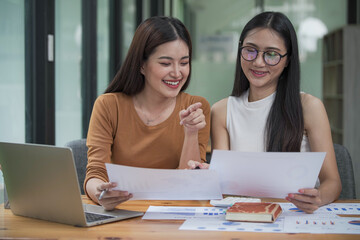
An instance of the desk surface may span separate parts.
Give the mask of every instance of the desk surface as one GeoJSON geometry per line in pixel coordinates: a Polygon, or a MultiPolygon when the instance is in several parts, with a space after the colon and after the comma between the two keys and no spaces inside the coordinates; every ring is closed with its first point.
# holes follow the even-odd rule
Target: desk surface
{"type": "MultiPolygon", "coordinates": [[[[319,239],[334,240],[359,239],[359,235],[341,234],[298,234],[276,233],[231,232],[209,231],[196,231],[178,230],[184,220],[144,220],[140,217],[135,218],[88,228],[82,228],[24,217],[16,216],[12,214],[11,210],[5,209],[0,204],[0,237],[13,238],[62,239],[102,239],[106,240],[115,239],[119,240],[140,239],[208,239],[228,239],[235,240],[245,239],[249,240],[256,239],[265,239],[269,240],[274,239],[278,240],[285,239],[319,239]]],[[[120,208],[130,210],[141,211],[145,212],[150,205],[157,206],[187,206],[200,207],[211,206],[208,201],[129,201],[119,206],[120,208]]],[[[336,201],[339,202],[360,202],[360,200],[348,200],[346,201],[336,201]]],[[[86,197],[82,197],[85,203],[91,203],[86,197]]]]}

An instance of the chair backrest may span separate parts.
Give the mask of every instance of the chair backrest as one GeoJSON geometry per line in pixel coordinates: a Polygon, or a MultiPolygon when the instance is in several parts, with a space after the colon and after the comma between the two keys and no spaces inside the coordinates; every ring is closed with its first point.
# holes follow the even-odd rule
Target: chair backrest
{"type": "Polygon", "coordinates": [[[86,139],[77,139],[79,140],[74,140],[69,142],[65,144],[66,147],[70,147],[72,150],[76,167],[79,185],[80,186],[81,194],[84,194],[83,183],[84,185],[84,180],[86,175],[87,157],[87,153],[88,149],[86,145],[86,139]]]}
{"type": "Polygon", "coordinates": [[[342,191],[340,195],[339,199],[356,199],[355,184],[354,175],[352,161],[351,157],[347,149],[342,145],[338,144],[334,144],[334,147],[336,158],[337,163],[340,176],[342,185],[342,191]]]}

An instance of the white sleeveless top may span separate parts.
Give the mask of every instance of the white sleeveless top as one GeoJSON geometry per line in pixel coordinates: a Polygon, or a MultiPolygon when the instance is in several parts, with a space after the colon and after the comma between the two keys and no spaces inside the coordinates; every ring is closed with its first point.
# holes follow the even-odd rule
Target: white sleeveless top
{"type": "MultiPolygon", "coordinates": [[[[268,115],[275,97],[276,92],[261,100],[252,102],[248,102],[249,89],[239,97],[234,97],[232,96],[228,97],[226,122],[230,140],[230,150],[246,152],[266,152],[265,133],[265,128],[268,115]]],[[[310,152],[310,147],[308,137],[304,134],[301,146],[300,152],[310,152]]],[[[317,188],[320,186],[320,182],[318,178],[314,187],[317,188]]]]}
{"type": "MultiPolygon", "coordinates": [[[[266,152],[265,133],[265,128],[268,115],[275,97],[276,92],[261,100],[252,102],[248,102],[249,89],[239,97],[234,97],[232,96],[228,97],[227,110],[227,128],[230,140],[230,150],[249,152],[266,152]]],[[[301,146],[301,152],[310,152],[310,147],[308,137],[304,135],[301,146]]]]}

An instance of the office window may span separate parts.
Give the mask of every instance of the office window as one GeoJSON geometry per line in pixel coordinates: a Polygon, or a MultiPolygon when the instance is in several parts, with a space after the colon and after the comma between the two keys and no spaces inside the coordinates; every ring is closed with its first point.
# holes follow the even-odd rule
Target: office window
{"type": "MultiPolygon", "coordinates": [[[[25,56],[24,43],[24,0],[2,0],[0,3],[0,41],[1,45],[0,50],[0,131],[0,141],[15,142],[25,143],[25,80],[24,75],[25,69],[24,60],[25,56]]],[[[0,169],[0,204],[4,202],[4,183],[2,173],[0,169]]]]}
{"type": "Polygon", "coordinates": [[[81,6],[81,0],[56,0],[55,3],[55,97],[56,95],[55,105],[56,141],[56,145],[63,146],[68,141],[81,138],[82,122],[82,111],[81,106],[82,102],[81,95],[81,49],[82,43],[81,6]]]}
{"type": "Polygon", "coordinates": [[[2,0],[0,3],[0,40],[1,44],[0,51],[0,131],[0,141],[19,142],[25,142],[25,82],[24,73],[25,69],[24,60],[25,56],[24,45],[24,0],[2,0]]]}
{"type": "Polygon", "coordinates": [[[325,33],[345,25],[347,17],[347,1],[329,0],[267,0],[259,1],[249,0],[245,1],[231,0],[218,1],[214,0],[184,0],[184,22],[190,31],[193,43],[192,81],[187,91],[192,94],[203,95],[212,104],[230,94],[233,86],[238,39],[245,24],[255,15],[263,11],[280,11],[287,15],[292,22],[298,35],[301,64],[301,89],[317,97],[322,98],[322,67],[321,54],[322,50],[321,39],[325,33]],[[218,19],[213,16],[224,16],[218,19]]]}
{"type": "Polygon", "coordinates": [[[233,86],[236,58],[239,36],[246,22],[260,10],[257,8],[254,0],[225,0],[221,1],[213,0],[186,0],[184,8],[184,22],[190,32],[192,38],[193,48],[192,71],[191,82],[187,91],[191,94],[203,96],[208,100],[211,105],[220,100],[230,95],[233,86]],[[221,17],[213,17],[215,16],[223,16],[221,17]]]}
{"type": "Polygon", "coordinates": [[[287,15],[292,22],[297,33],[298,39],[300,60],[301,62],[301,87],[302,91],[309,93],[319,98],[322,98],[322,39],[325,34],[336,29],[346,25],[347,17],[347,1],[329,0],[296,0],[290,2],[285,0],[264,0],[264,11],[280,11],[287,15]]]}
{"type": "Polygon", "coordinates": [[[123,24],[123,36],[122,55],[123,53],[122,59],[125,59],[128,49],[130,45],[136,28],[137,28],[136,23],[136,5],[135,0],[123,0],[122,18],[123,24]]]}
{"type": "Polygon", "coordinates": [[[103,93],[107,87],[109,82],[109,0],[98,0],[97,5],[97,96],[103,93]]]}
{"type": "MultiPolygon", "coordinates": [[[[56,49],[55,58],[56,103],[56,145],[62,146],[67,142],[76,139],[82,138],[82,131],[83,127],[82,116],[82,105],[86,103],[82,97],[81,75],[82,53],[82,37],[84,33],[82,27],[82,0],[77,0],[73,1],[69,0],[56,0],[55,12],[55,45],[56,49]]],[[[109,26],[110,2],[106,0],[97,0],[96,24],[97,32],[97,55],[97,85],[96,94],[99,95],[103,93],[108,85],[112,77],[109,72],[110,44],[109,26]]],[[[122,0],[122,27],[123,35],[122,47],[126,53],[131,41],[135,27],[135,0],[122,0]]]]}

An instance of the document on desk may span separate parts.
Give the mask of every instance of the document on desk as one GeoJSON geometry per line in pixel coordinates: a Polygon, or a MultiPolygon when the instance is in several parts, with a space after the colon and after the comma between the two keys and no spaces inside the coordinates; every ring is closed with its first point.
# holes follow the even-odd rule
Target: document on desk
{"type": "Polygon", "coordinates": [[[332,215],[327,217],[315,216],[308,214],[307,217],[305,215],[301,217],[291,216],[284,217],[280,215],[274,223],[239,222],[233,221],[226,221],[219,218],[190,218],[185,220],[183,224],[178,228],[181,230],[186,230],[215,231],[250,232],[296,233],[311,233],[334,234],[360,234],[360,218],[352,217],[340,217],[332,215]]]}
{"type": "Polygon", "coordinates": [[[238,195],[257,197],[285,198],[289,193],[297,193],[300,188],[314,188],[323,162],[325,157],[326,152],[244,152],[220,150],[214,150],[211,159],[210,170],[214,170],[218,173],[222,192],[223,194],[238,195]]]}
{"type": "Polygon", "coordinates": [[[360,203],[334,203],[320,207],[319,209],[312,214],[307,214],[300,210],[292,203],[283,203],[280,204],[284,212],[277,218],[275,222],[271,223],[242,222],[230,221],[226,221],[224,215],[221,215],[217,217],[190,217],[180,226],[179,230],[194,230],[217,231],[255,232],[266,232],[289,233],[315,233],[338,234],[360,234],[360,218],[356,217],[360,209],[360,203]],[[336,214],[350,214],[345,217],[341,217],[336,214]]]}
{"type": "MultiPolygon", "coordinates": [[[[338,214],[347,215],[355,215],[360,216],[360,203],[332,203],[325,205],[318,208],[312,215],[317,217],[327,215],[340,215],[338,214]]],[[[310,214],[304,212],[298,208],[293,204],[289,202],[278,202],[278,203],[281,207],[283,211],[283,216],[299,216],[303,215],[308,217],[309,215],[310,214]]]]}
{"type": "Polygon", "coordinates": [[[119,185],[114,189],[127,191],[133,194],[132,200],[199,200],[222,199],[222,195],[217,173],[212,170],[190,170],[168,169],[156,169],[132,167],[124,166],[116,164],[110,164],[106,163],[107,172],[109,177],[109,181],[115,182],[119,185]]]}
{"type": "Polygon", "coordinates": [[[142,219],[152,220],[157,219],[157,220],[161,219],[174,220],[183,220],[197,218],[218,218],[224,221],[227,208],[211,207],[194,207],[172,206],[149,206],[146,212],[143,216],[142,219]]]}

